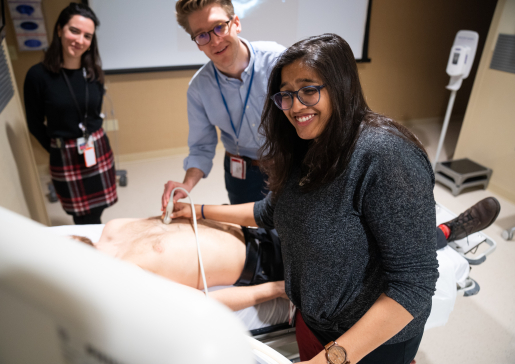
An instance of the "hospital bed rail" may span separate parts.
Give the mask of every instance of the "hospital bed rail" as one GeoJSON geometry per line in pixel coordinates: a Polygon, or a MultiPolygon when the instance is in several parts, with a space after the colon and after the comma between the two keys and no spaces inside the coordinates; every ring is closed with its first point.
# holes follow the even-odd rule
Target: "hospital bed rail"
{"type": "MultiPolygon", "coordinates": [[[[470,235],[462,239],[450,242],[448,245],[460,254],[464,258],[465,258],[470,265],[479,265],[486,261],[487,256],[493,253],[497,246],[496,242],[481,231],[470,235]],[[486,251],[476,254],[475,254],[481,244],[485,244],[489,246],[486,251]]],[[[444,213],[451,216],[455,216],[456,215],[446,208],[436,203],[437,209],[437,214],[444,213]]]]}

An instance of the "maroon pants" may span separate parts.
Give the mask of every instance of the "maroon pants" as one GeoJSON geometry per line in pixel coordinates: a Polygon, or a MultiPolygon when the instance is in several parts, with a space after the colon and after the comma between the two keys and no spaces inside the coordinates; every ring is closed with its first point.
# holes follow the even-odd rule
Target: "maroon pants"
{"type": "Polygon", "coordinates": [[[296,337],[299,349],[300,361],[307,361],[311,359],[323,350],[325,349],[308,327],[303,320],[300,311],[297,308],[295,322],[296,320],[296,337]]]}

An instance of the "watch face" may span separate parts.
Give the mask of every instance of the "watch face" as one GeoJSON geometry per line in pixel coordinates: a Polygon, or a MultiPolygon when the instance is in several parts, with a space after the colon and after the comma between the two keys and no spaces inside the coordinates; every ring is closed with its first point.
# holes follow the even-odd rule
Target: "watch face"
{"type": "Polygon", "coordinates": [[[327,357],[332,364],[342,364],[346,362],[346,353],[344,349],[340,346],[335,346],[330,347],[327,353],[327,357]]]}

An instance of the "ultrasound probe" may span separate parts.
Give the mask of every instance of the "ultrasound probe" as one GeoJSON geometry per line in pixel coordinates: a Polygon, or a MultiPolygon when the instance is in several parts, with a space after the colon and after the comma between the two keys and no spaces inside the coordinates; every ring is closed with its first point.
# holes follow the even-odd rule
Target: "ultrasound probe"
{"type": "Polygon", "coordinates": [[[172,215],[174,206],[173,197],[176,190],[179,189],[185,192],[188,197],[190,201],[192,212],[192,216],[197,246],[198,255],[199,263],[201,269],[201,273],[203,281],[206,297],[208,297],[208,290],[205,275],[204,269],[201,256],[200,248],[198,240],[197,222],[195,208],[190,195],[187,190],[181,187],[175,187],[171,192],[169,201],[166,208],[165,215],[163,222],[164,224],[169,225],[172,221],[171,215],[172,215]]]}

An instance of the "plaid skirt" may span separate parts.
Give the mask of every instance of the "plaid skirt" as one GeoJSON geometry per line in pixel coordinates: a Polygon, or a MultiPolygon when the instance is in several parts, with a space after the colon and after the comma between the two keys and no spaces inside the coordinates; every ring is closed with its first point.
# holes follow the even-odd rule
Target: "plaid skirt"
{"type": "Polygon", "coordinates": [[[84,156],[78,153],[76,139],[64,139],[59,148],[57,139],[51,139],[50,166],[50,172],[57,196],[66,212],[71,215],[81,216],[89,214],[93,208],[106,207],[113,205],[117,200],[116,177],[113,154],[107,137],[102,128],[91,134],[94,142],[97,164],[91,167],[86,167],[84,156]]]}

